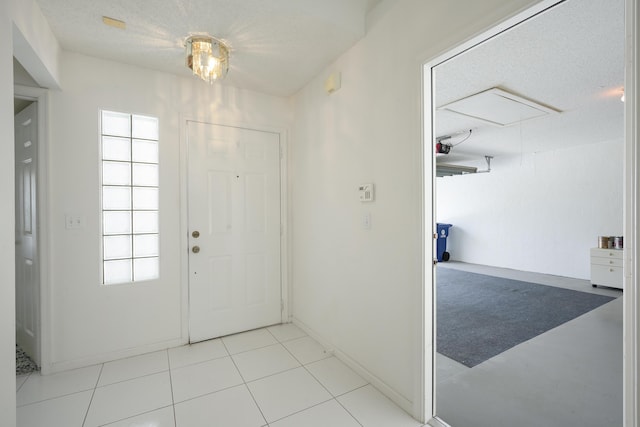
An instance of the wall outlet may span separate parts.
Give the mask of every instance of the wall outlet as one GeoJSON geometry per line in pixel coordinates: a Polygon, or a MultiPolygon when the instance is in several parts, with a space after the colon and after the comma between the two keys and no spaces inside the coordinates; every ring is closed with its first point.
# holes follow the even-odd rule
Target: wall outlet
{"type": "Polygon", "coordinates": [[[85,216],[75,215],[65,215],[65,228],[68,229],[77,229],[84,228],[86,220],[85,222],[85,216]]]}

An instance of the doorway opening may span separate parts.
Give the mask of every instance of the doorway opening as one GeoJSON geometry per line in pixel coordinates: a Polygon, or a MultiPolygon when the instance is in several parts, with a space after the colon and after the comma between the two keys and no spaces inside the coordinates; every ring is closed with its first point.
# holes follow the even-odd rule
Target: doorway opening
{"type": "Polygon", "coordinates": [[[23,68],[14,60],[14,117],[18,117],[30,109],[29,116],[15,120],[15,182],[16,278],[16,341],[43,374],[50,373],[50,353],[49,349],[50,325],[48,321],[50,312],[49,285],[48,271],[49,265],[49,228],[47,182],[47,161],[48,151],[46,138],[48,93],[46,89],[38,87],[23,68]],[[22,199],[30,198],[30,203],[20,203],[22,199]],[[23,347],[25,338],[32,343],[28,344],[23,347]],[[32,218],[29,225],[26,218],[32,218]],[[27,127],[30,133],[24,133],[27,127]]]}
{"type": "MultiPolygon", "coordinates": [[[[550,275],[570,277],[565,286],[589,294],[605,294],[618,299],[601,307],[616,305],[606,317],[614,334],[604,334],[605,341],[616,336],[612,358],[615,362],[605,365],[590,357],[595,353],[588,351],[571,361],[574,373],[613,369],[606,378],[613,393],[607,401],[597,400],[597,379],[589,397],[579,396],[575,403],[590,405],[596,410],[612,403],[602,414],[613,414],[614,424],[623,423],[622,350],[623,303],[620,290],[592,288],[590,278],[590,249],[598,245],[598,235],[632,235],[623,224],[623,212],[629,207],[623,187],[625,178],[624,159],[628,146],[624,133],[625,104],[620,100],[624,83],[625,5],[621,0],[613,9],[609,3],[584,5],[574,1],[545,2],[494,30],[479,43],[479,38],[433,61],[425,67],[425,163],[433,166],[433,195],[425,188],[426,213],[430,200],[434,202],[433,231],[437,222],[453,224],[447,244],[451,259],[464,262],[438,266],[472,270],[476,264],[483,268],[471,272],[506,277],[518,270],[527,274],[512,279],[562,288],[558,283],[543,283],[550,275]],[[504,91],[525,99],[517,107],[502,108],[470,96],[495,90],[504,91]],[[588,26],[589,20],[596,20],[600,27],[615,30],[596,40],[563,34],[576,24],[588,26]],[[542,104],[540,116],[526,120],[522,117],[500,123],[493,117],[484,117],[487,111],[496,110],[502,118],[524,114],[532,101],[542,104]],[[554,30],[545,19],[572,8],[574,22],[566,24],[561,31],[554,30]],[[574,72],[559,73],[555,63],[569,64],[582,60],[590,66],[574,72]],[[569,43],[573,51],[554,60],[545,56],[546,49],[556,49],[569,43]],[[614,196],[601,206],[594,206],[590,197],[601,193],[614,196]],[[531,198],[539,203],[534,207],[527,197],[536,181],[542,182],[531,198]],[[511,35],[526,32],[527,26],[533,31],[526,39],[510,39],[511,35]],[[538,79],[546,77],[546,93],[535,90],[538,79]],[[591,91],[570,92],[586,81],[591,85],[591,91]],[[491,44],[506,57],[497,61],[491,52],[491,44]],[[498,146],[502,132],[511,145],[505,149],[498,146]],[[599,177],[608,181],[605,188],[590,184],[599,177]],[[606,163],[612,168],[602,175],[596,171],[606,163]],[[439,169],[455,176],[434,178],[439,169]],[[517,61],[527,55],[525,66],[518,70],[517,61]],[[579,126],[583,109],[588,125],[579,126]],[[478,216],[484,220],[484,231],[479,232],[478,216]],[[597,53],[578,48],[583,42],[597,53]],[[611,26],[601,24],[615,13],[611,26]],[[518,226],[531,233],[515,233],[518,226]],[[604,6],[605,14],[591,10],[604,6]],[[485,163],[486,155],[491,157],[490,167],[485,163]],[[562,120],[567,120],[578,127],[572,128],[562,120]],[[615,36],[616,46],[607,45],[615,36]],[[571,101],[563,106],[562,96],[571,101]],[[435,144],[447,145],[439,151],[435,144]],[[546,30],[535,27],[542,22],[546,30]],[[594,63],[593,57],[605,62],[594,63]]],[[[488,396],[492,384],[484,383],[484,394],[473,398],[473,424],[447,415],[439,380],[448,375],[453,383],[464,384],[464,374],[454,365],[449,372],[439,369],[437,332],[441,321],[436,304],[439,294],[438,274],[434,266],[433,329],[434,414],[456,427],[478,426],[478,420],[486,419],[487,425],[512,425],[506,419],[511,411],[492,411],[496,406],[488,396]]],[[[497,387],[495,392],[504,394],[500,407],[520,407],[526,413],[527,401],[512,405],[513,394],[508,387],[497,387]]],[[[560,410],[577,413],[577,417],[562,419],[557,422],[565,426],[568,419],[578,424],[583,413],[566,400],[560,410]]],[[[514,368],[507,374],[521,379],[520,389],[529,386],[522,372],[535,370],[525,363],[526,367],[514,368]]],[[[528,415],[539,424],[545,414],[532,410],[528,415]]],[[[543,372],[548,375],[560,366],[547,363],[543,372]]],[[[540,399],[529,407],[544,406],[544,392],[537,395],[540,399]]],[[[477,365],[486,370],[493,362],[488,359],[477,365]]],[[[471,407],[460,402],[459,392],[454,407],[471,407]]],[[[562,351],[548,343],[540,348],[562,351]]],[[[595,328],[578,328],[594,334],[595,328]]],[[[584,389],[574,383],[569,390],[584,389]]],[[[527,425],[520,418],[516,424],[527,425]]]]}
{"type": "Polygon", "coordinates": [[[40,291],[38,205],[37,199],[38,191],[38,106],[37,101],[21,98],[14,99],[15,169],[15,260],[16,330],[16,374],[27,374],[39,369],[40,361],[40,291]]]}

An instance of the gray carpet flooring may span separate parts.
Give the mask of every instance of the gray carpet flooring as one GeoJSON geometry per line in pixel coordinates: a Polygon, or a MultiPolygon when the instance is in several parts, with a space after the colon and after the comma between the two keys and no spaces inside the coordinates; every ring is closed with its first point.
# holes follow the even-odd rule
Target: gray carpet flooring
{"type": "Polygon", "coordinates": [[[614,299],[610,297],[572,290],[467,272],[446,268],[437,268],[437,351],[442,354],[468,367],[473,367],[519,344],[592,310],[614,299]]]}

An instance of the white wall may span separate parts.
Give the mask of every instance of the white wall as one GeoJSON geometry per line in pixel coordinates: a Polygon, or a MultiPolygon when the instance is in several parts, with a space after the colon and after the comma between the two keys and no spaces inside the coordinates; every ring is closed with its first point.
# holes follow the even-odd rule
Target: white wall
{"type": "MultiPolygon", "coordinates": [[[[619,140],[520,156],[493,159],[491,173],[437,178],[437,221],[454,224],[446,244],[452,260],[585,279],[590,277],[589,248],[597,246],[599,235],[622,236],[623,222],[623,141],[619,140]]],[[[487,164],[476,164],[481,169],[485,169],[487,164]]]]}
{"type": "Polygon", "coordinates": [[[458,1],[386,0],[370,14],[368,32],[365,37],[296,95],[294,100],[295,124],[292,149],[293,274],[294,318],[346,357],[383,383],[385,393],[410,411],[418,389],[418,328],[422,281],[421,260],[421,64],[533,1],[458,1]],[[376,187],[376,201],[369,204],[358,203],[357,185],[373,181],[376,187]],[[330,96],[323,92],[323,81],[333,70],[342,72],[342,88],[330,96]],[[364,213],[371,213],[372,230],[364,230],[361,224],[364,213]]]}
{"type": "Polygon", "coordinates": [[[15,85],[18,85],[32,87],[39,87],[38,83],[33,79],[19,62],[14,58],[13,65],[13,80],[15,85]]]}
{"type": "Polygon", "coordinates": [[[50,217],[53,260],[52,283],[52,369],[56,370],[177,344],[184,341],[181,305],[182,278],[181,274],[180,171],[181,115],[215,122],[286,128],[290,123],[290,106],[286,100],[218,85],[211,86],[193,77],[184,78],[76,54],[64,53],[61,61],[62,91],[53,93],[51,99],[51,147],[49,191],[51,203],[50,217]],[[159,116],[160,128],[160,200],[161,268],[159,280],[132,285],[100,286],[100,267],[99,180],[98,172],[99,152],[98,121],[100,108],[159,116]],[[86,217],[86,227],[76,230],[65,230],[64,220],[66,213],[86,217]]]}
{"type": "Polygon", "coordinates": [[[14,55],[22,65],[38,83],[41,87],[50,88],[59,88],[59,64],[60,46],[37,3],[32,0],[10,0],[12,7],[11,15],[13,26],[13,37],[12,42],[14,50],[14,55]]]}
{"type": "Polygon", "coordinates": [[[3,1],[0,6],[0,141],[0,227],[0,410],[3,420],[7,426],[15,425],[15,315],[15,262],[14,243],[15,239],[14,220],[14,172],[13,93],[11,27],[10,11],[9,4],[3,1]]]}
{"type": "Polygon", "coordinates": [[[0,368],[0,410],[3,426],[15,426],[15,260],[14,243],[15,239],[14,218],[14,175],[13,88],[13,55],[28,58],[34,62],[27,67],[31,71],[39,73],[53,83],[57,82],[57,54],[59,46],[48,25],[33,0],[13,0],[0,2],[0,142],[0,215],[0,368]]]}

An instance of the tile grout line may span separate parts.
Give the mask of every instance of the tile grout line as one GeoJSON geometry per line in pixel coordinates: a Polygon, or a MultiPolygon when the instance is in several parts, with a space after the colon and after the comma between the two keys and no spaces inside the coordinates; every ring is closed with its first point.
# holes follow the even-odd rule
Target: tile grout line
{"type": "MultiPolygon", "coordinates": [[[[95,386],[91,386],[91,387],[78,390],[71,392],[42,399],[33,401],[28,403],[22,404],[21,405],[16,403],[16,408],[24,407],[56,399],[69,396],[80,393],[88,391],[95,389],[95,386]]],[[[94,366],[98,366],[98,364],[92,365],[87,367],[70,370],[74,371],[78,369],[82,369],[89,368],[94,366]]],[[[56,375],[70,371],[61,371],[50,375],[56,375]]],[[[49,377],[47,376],[43,376],[40,372],[36,373],[41,377],[49,377]]],[[[26,383],[26,379],[23,385],[26,383]]],[[[17,394],[18,389],[15,393],[17,394]]],[[[30,375],[36,372],[29,374],[30,375]]]]}
{"type": "Polygon", "coordinates": [[[291,354],[288,350],[281,342],[277,342],[277,343],[262,347],[259,347],[252,350],[248,350],[244,352],[229,355],[245,384],[246,384],[260,380],[299,368],[303,366],[301,362],[291,354]],[[294,367],[285,369],[280,371],[247,381],[242,374],[233,357],[241,354],[266,348],[276,346],[276,344],[280,346],[291,355],[294,359],[299,365],[294,367]]]}
{"type": "MultiPolygon", "coordinates": [[[[313,374],[307,367],[308,364],[319,362],[327,359],[330,357],[336,357],[332,354],[331,356],[315,361],[304,364],[301,363],[303,368],[308,372],[311,377],[325,389],[332,398],[334,400],[361,426],[364,425],[338,400],[337,397],[341,396],[359,389],[368,385],[369,383],[350,391],[344,393],[338,396],[334,396],[328,388],[317,378],[313,374]]],[[[288,352],[295,358],[295,356],[290,352],[288,348],[283,345],[288,352]]],[[[325,351],[327,350],[323,348],[325,351]]]]}
{"type": "MultiPolygon", "coordinates": [[[[249,380],[250,381],[245,381],[245,383],[252,383],[258,381],[278,375],[287,372],[304,367],[300,364],[301,365],[290,368],[285,369],[281,371],[276,372],[257,378],[249,380]]],[[[235,360],[234,363],[235,365],[235,360]]],[[[244,381],[244,376],[243,379],[244,381]]]]}
{"type": "Polygon", "coordinates": [[[160,371],[149,373],[142,375],[122,380],[117,381],[112,383],[96,386],[96,388],[103,388],[118,384],[120,384],[131,381],[156,375],[166,372],[169,372],[169,369],[165,369],[160,371]]]}
{"type": "Polygon", "coordinates": [[[245,353],[252,351],[269,347],[277,344],[281,344],[280,342],[276,340],[276,342],[254,348],[249,349],[234,353],[231,353],[227,348],[225,343],[225,347],[230,356],[235,355],[237,355],[245,353]]]}
{"type": "MultiPolygon", "coordinates": [[[[334,396],[328,388],[317,378],[313,374],[307,367],[307,365],[300,362],[302,366],[309,375],[319,384],[323,387],[332,398],[324,402],[318,403],[318,404],[302,410],[301,412],[327,402],[331,400],[335,400],[340,406],[344,408],[347,413],[361,426],[364,426],[360,422],[351,412],[346,409],[342,403],[338,401],[337,396],[334,396]]],[[[315,363],[324,360],[328,359],[328,357],[316,361],[310,362],[308,364],[315,363]]],[[[287,347],[283,345],[288,352],[295,358],[295,356],[287,347]]],[[[355,389],[348,392],[355,391],[361,387],[355,389]]],[[[333,354],[329,357],[335,357],[333,354]]],[[[327,350],[323,348],[325,351],[327,350]]],[[[363,386],[369,385],[367,384],[363,386]]],[[[290,416],[294,414],[288,415],[290,416]]]]}
{"type": "Polygon", "coordinates": [[[33,373],[34,372],[29,372],[31,373],[26,374],[26,377],[20,386],[16,390],[16,394],[17,394],[27,381],[33,373]]]}
{"type": "Polygon", "coordinates": [[[169,355],[169,349],[166,349],[167,364],[169,369],[169,377],[171,394],[172,404],[171,406],[172,408],[174,424],[174,427],[177,426],[177,423],[175,407],[175,400],[173,388],[172,379],[171,361],[169,355]]]}
{"type": "Polygon", "coordinates": [[[104,363],[102,364],[101,364],[99,373],[97,377],[95,385],[93,389],[89,403],[85,412],[85,417],[84,415],[82,426],[84,427],[87,421],[88,416],[97,388],[104,367],[104,363]]]}
{"type": "MultiPolygon", "coordinates": [[[[308,370],[307,365],[325,360],[331,357],[336,357],[333,354],[328,357],[322,358],[305,364],[301,361],[276,337],[267,328],[267,330],[294,359],[300,363],[300,367],[293,368],[266,376],[252,381],[251,382],[272,376],[295,369],[302,367],[319,385],[325,389],[331,398],[295,412],[272,422],[279,421],[299,413],[315,407],[328,402],[334,399],[360,426],[364,426],[337,398],[367,386],[371,383],[367,383],[352,390],[348,391],[337,396],[334,396],[313,374],[313,373],[308,370]]],[[[305,338],[312,338],[307,335],[289,340],[287,342],[305,338]]]]}
{"type": "Polygon", "coordinates": [[[187,398],[187,399],[176,402],[176,404],[180,404],[194,400],[198,399],[205,396],[209,396],[217,393],[229,390],[233,388],[239,387],[243,385],[245,383],[241,383],[233,385],[214,391],[208,392],[207,392],[203,394],[187,398]]]}
{"type": "MultiPolygon", "coordinates": [[[[243,384],[250,395],[255,404],[264,420],[267,425],[267,427],[269,423],[266,418],[262,410],[250,389],[235,361],[231,355],[229,355],[229,357],[241,378],[243,382],[243,384]]],[[[229,352],[228,348],[224,342],[223,340],[222,342],[223,346],[224,346],[228,353],[230,353],[229,352]]]]}
{"type": "Polygon", "coordinates": [[[222,356],[209,358],[205,360],[198,361],[184,364],[185,365],[178,366],[171,369],[173,369],[177,370],[205,363],[210,362],[214,360],[218,360],[230,356],[228,353],[222,356]]]}
{"type": "MultiPolygon", "coordinates": [[[[298,361],[308,374],[319,384],[323,387],[328,394],[334,398],[335,398],[325,385],[316,378],[311,371],[308,370],[307,366],[298,359],[295,356],[287,347],[283,345],[283,346],[288,353],[298,361]]],[[[334,356],[330,356],[314,361],[307,363],[309,364],[319,362],[334,356]]]]}
{"type": "MultiPolygon", "coordinates": [[[[105,364],[110,362],[105,362],[107,363],[103,363],[93,392],[89,406],[90,407],[93,400],[94,395],[98,388],[103,388],[108,387],[112,385],[121,384],[125,382],[137,380],[138,379],[160,374],[166,372],[169,374],[170,384],[171,384],[171,375],[169,369],[144,375],[139,376],[116,382],[100,386],[98,386],[103,370],[105,364]]],[[[173,407],[173,403],[171,405],[167,405],[137,414],[132,415],[118,420],[110,421],[106,424],[102,424],[101,426],[106,426],[113,423],[118,422],[132,418],[149,413],[171,406],[173,407]]],[[[89,407],[88,409],[83,422],[83,427],[85,422],[88,415],[89,407]]],[[[173,391],[171,385],[172,398],[172,403],[173,401],[173,391]]],[[[175,409],[174,411],[174,425],[175,423],[175,409]]],[[[167,359],[168,357],[168,351],[167,353],[167,359]]],[[[169,361],[167,360],[167,361],[169,365],[169,361]]]]}
{"type": "Polygon", "coordinates": [[[368,383],[348,392],[342,394],[338,396],[336,396],[335,400],[359,425],[364,427],[364,426],[357,418],[343,403],[338,400],[338,397],[340,397],[350,393],[368,386],[371,383],[368,383]]]}
{"type": "Polygon", "coordinates": [[[55,396],[40,400],[21,405],[16,405],[16,409],[19,408],[23,408],[37,404],[38,404],[52,400],[55,400],[60,398],[72,396],[73,395],[82,393],[96,389],[93,387],[90,388],[84,389],[64,394],[55,396]]]}
{"type": "Polygon", "coordinates": [[[331,398],[317,403],[305,408],[301,409],[290,414],[275,420],[271,422],[273,423],[278,422],[295,415],[308,410],[316,407],[336,399],[332,397],[331,398]]]}
{"type": "Polygon", "coordinates": [[[256,329],[247,332],[250,332],[262,330],[266,330],[277,342],[264,345],[254,348],[237,352],[232,354],[228,349],[228,348],[224,342],[224,338],[230,337],[241,334],[246,332],[241,332],[241,333],[237,334],[227,335],[228,336],[218,338],[214,338],[213,340],[218,339],[222,342],[230,356],[231,356],[248,352],[264,348],[278,344],[284,345],[285,342],[289,342],[300,339],[309,337],[306,333],[304,336],[292,338],[291,339],[283,340],[278,339],[272,332],[267,329],[275,325],[272,326],[256,329]]]}
{"type": "Polygon", "coordinates": [[[243,384],[250,395],[260,413],[263,418],[263,419],[269,426],[269,423],[266,418],[265,414],[264,414],[262,409],[259,405],[255,398],[255,397],[248,386],[247,383],[245,383],[243,384]]]}
{"type": "Polygon", "coordinates": [[[106,427],[111,425],[112,424],[117,423],[131,419],[157,411],[166,408],[170,407],[172,405],[168,405],[162,407],[150,410],[137,414],[129,416],[126,417],[121,419],[110,421],[106,424],[101,424],[97,427],[106,427]]]}

